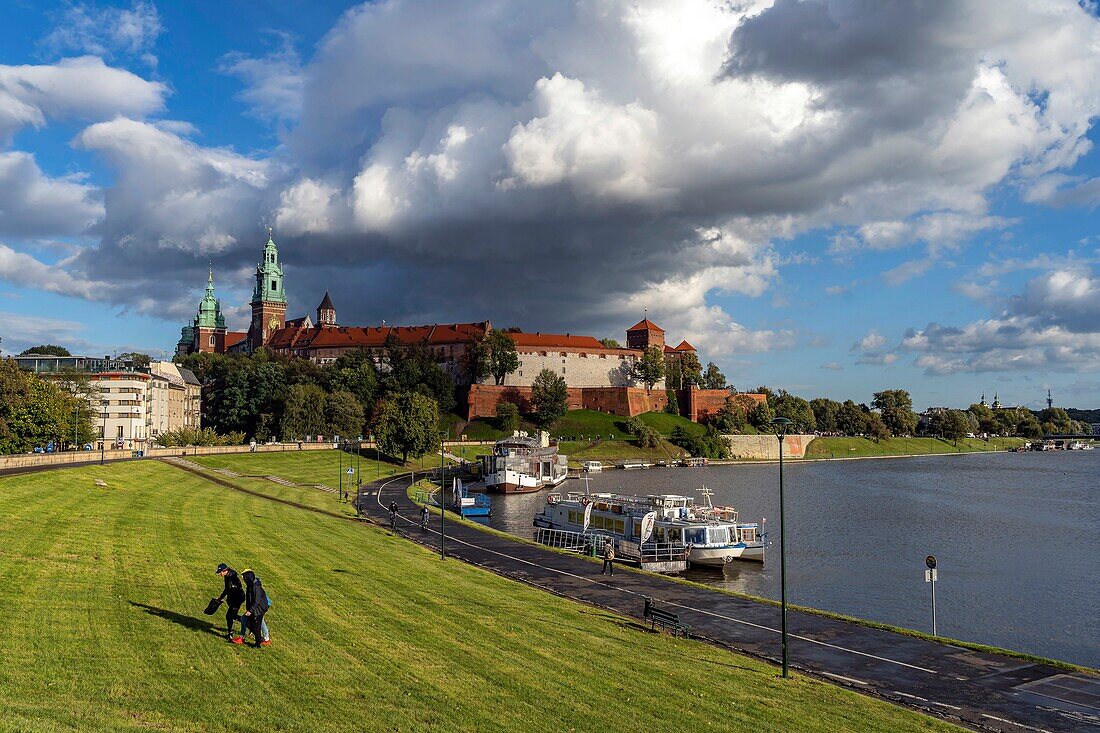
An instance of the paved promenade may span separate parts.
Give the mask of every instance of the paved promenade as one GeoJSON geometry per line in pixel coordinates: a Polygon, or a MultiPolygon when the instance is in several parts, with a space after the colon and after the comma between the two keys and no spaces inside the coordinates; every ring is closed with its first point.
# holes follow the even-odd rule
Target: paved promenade
{"type": "MultiPolygon", "coordinates": [[[[981,730],[1008,731],[1100,731],[1100,679],[999,655],[974,651],[800,612],[789,612],[790,660],[796,670],[981,730]]],[[[600,565],[454,522],[446,523],[446,554],[557,594],[640,619],[646,595],[654,599],[662,608],[678,613],[694,637],[778,663],[780,651],[780,608],[624,569],[611,578],[600,575],[600,565]]],[[[439,518],[434,515],[429,530],[418,528],[419,508],[406,497],[407,475],[362,486],[358,502],[364,515],[381,524],[389,524],[388,504],[395,500],[399,507],[398,532],[439,552],[439,518]]]]}

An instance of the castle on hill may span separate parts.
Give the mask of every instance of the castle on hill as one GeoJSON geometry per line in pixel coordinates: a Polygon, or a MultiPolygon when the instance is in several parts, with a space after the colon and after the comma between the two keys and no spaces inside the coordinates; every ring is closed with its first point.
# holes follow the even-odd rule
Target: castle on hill
{"type": "MultiPolygon", "coordinates": [[[[629,415],[665,407],[670,397],[663,379],[652,390],[638,389],[634,375],[636,365],[647,348],[656,347],[664,353],[668,373],[679,373],[679,364],[689,360],[697,364],[697,350],[685,340],[673,347],[666,344],[665,331],[646,317],[626,331],[626,347],[608,346],[592,336],[508,331],[517,348],[520,366],[499,385],[481,384],[470,375],[468,355],[473,345],[485,339],[493,327],[489,321],[411,326],[341,326],[330,294],[326,291],[312,318],[308,315],[286,320],[287,304],[284,274],[276,244],[270,231],[257,266],[251,304],[252,318],[247,332],[229,331],[215,293],[212,269],[194,320],[182,329],[176,352],[177,357],[198,352],[219,353],[250,353],[261,348],[323,364],[331,363],[344,353],[362,349],[371,354],[380,367],[388,342],[425,348],[454,382],[467,406],[468,419],[493,413],[496,403],[505,400],[523,403],[536,376],[545,368],[561,375],[570,389],[570,408],[587,408],[629,415]]],[[[697,419],[697,402],[713,391],[706,411],[719,410],[729,392],[722,390],[699,390],[689,385],[676,391],[681,413],[697,419]]]]}

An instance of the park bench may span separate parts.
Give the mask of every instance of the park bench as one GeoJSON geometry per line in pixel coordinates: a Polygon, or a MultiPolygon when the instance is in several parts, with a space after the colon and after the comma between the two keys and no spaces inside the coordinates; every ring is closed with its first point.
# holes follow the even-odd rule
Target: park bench
{"type": "Polygon", "coordinates": [[[651,630],[655,630],[658,625],[668,629],[675,635],[686,635],[689,630],[688,626],[680,622],[678,613],[667,611],[660,608],[655,605],[652,598],[646,597],[643,617],[651,621],[651,630]]]}

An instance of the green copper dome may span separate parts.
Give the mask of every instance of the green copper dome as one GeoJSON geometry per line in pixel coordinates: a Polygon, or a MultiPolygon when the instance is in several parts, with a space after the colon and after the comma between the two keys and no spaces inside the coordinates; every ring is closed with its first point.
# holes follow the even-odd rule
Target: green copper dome
{"type": "Polygon", "coordinates": [[[208,281],[204,296],[200,302],[199,309],[194,323],[194,327],[221,328],[227,327],[223,316],[220,311],[220,302],[215,296],[213,283],[212,270],[208,274],[208,281]]]}
{"type": "Polygon", "coordinates": [[[284,288],[283,273],[278,260],[278,250],[269,230],[269,238],[263,250],[263,262],[258,263],[256,273],[256,283],[253,294],[252,304],[256,305],[264,302],[285,304],[287,301],[284,288]]]}

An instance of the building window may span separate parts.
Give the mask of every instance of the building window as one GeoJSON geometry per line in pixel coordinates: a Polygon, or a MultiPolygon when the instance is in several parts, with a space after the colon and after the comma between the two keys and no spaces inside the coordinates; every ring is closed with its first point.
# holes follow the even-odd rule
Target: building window
{"type": "Polygon", "coordinates": [[[523,371],[521,370],[519,370],[518,375],[520,377],[524,376],[523,375],[523,371]]]}
{"type": "Polygon", "coordinates": [[[117,438],[123,438],[123,425],[122,427],[121,425],[117,427],[117,438]]]}
{"type": "Polygon", "coordinates": [[[209,338],[209,345],[213,347],[215,344],[215,337],[212,333],[209,338]]]}
{"type": "Polygon", "coordinates": [[[566,368],[564,365],[562,368],[562,373],[565,374],[566,372],[566,368]]]}
{"type": "Polygon", "coordinates": [[[276,291],[277,287],[277,281],[272,279],[271,284],[271,289],[276,291]]]}

